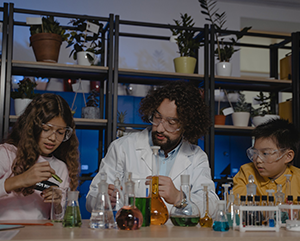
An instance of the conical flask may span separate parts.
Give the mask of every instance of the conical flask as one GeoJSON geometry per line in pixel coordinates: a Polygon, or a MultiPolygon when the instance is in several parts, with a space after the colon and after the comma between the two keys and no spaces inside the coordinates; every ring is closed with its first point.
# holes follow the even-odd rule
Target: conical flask
{"type": "Polygon", "coordinates": [[[81,215],[78,201],[79,191],[68,191],[67,201],[67,205],[64,217],[63,223],[63,227],[80,227],[82,223],[81,219],[81,215]]]}
{"type": "Polygon", "coordinates": [[[126,183],[125,184],[125,190],[124,199],[125,205],[117,212],[116,216],[116,220],[118,228],[122,230],[136,230],[140,228],[143,223],[143,217],[141,212],[135,205],[135,199],[134,188],[135,184],[132,180],[130,171],[128,174],[128,179],[126,183]]]}
{"type": "Polygon", "coordinates": [[[159,163],[158,150],[161,148],[158,146],[152,146],[151,148],[153,152],[152,159],[152,187],[151,208],[151,225],[162,225],[166,223],[168,219],[169,215],[168,210],[164,202],[161,198],[159,194],[159,163]]]}
{"type": "Polygon", "coordinates": [[[113,228],[114,226],[114,221],[112,209],[110,199],[108,193],[108,185],[106,181],[107,179],[107,174],[105,173],[100,173],[100,180],[101,180],[98,184],[98,193],[96,202],[94,207],[92,211],[90,220],[89,227],[93,229],[106,229],[113,228]]]}
{"type": "Polygon", "coordinates": [[[224,200],[220,200],[218,203],[218,210],[216,218],[213,224],[213,230],[216,231],[222,231],[220,232],[228,231],[229,229],[229,224],[226,216],[225,209],[225,204],[226,204],[224,200]]]}
{"type": "Polygon", "coordinates": [[[205,208],[205,215],[201,218],[200,219],[199,223],[201,227],[206,227],[211,228],[213,224],[213,221],[210,215],[209,214],[209,203],[208,188],[208,184],[202,184],[204,191],[203,204],[205,208]]]}
{"type": "Polygon", "coordinates": [[[191,198],[190,197],[190,175],[181,175],[181,185],[180,189],[181,189],[182,200],[171,208],[170,214],[170,218],[174,226],[195,226],[198,224],[200,217],[200,212],[196,204],[192,202],[191,198]]]}

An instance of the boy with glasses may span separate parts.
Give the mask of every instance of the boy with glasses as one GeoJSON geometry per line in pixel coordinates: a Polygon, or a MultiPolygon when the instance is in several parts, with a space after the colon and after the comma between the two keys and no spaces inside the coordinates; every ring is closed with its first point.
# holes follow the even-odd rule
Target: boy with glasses
{"type": "Polygon", "coordinates": [[[218,198],[215,192],[213,181],[211,179],[211,171],[206,153],[197,145],[195,145],[200,137],[206,133],[211,123],[210,121],[207,107],[202,99],[198,88],[187,82],[181,81],[174,81],[164,86],[151,91],[141,102],[139,111],[144,122],[153,124],[152,126],[140,132],[131,134],[120,138],[112,142],[105,157],[102,160],[99,172],[95,177],[91,184],[86,203],[87,210],[91,212],[97,196],[97,185],[100,180],[100,172],[106,172],[109,185],[109,192],[113,207],[115,199],[113,195],[114,185],[112,185],[117,175],[121,176],[122,182],[124,183],[126,172],[132,172],[132,178],[145,178],[152,175],[152,151],[150,147],[154,145],[160,147],[159,157],[160,161],[159,194],[164,200],[169,210],[175,204],[181,200],[180,193],[180,175],[185,174],[190,174],[191,194],[191,198],[198,206],[202,215],[205,214],[203,203],[203,188],[200,184],[207,184],[209,188],[209,202],[210,214],[213,215],[217,207],[217,202],[218,198]]]}
{"type": "Polygon", "coordinates": [[[292,165],[293,160],[297,160],[300,140],[300,136],[299,132],[294,125],[283,119],[274,119],[266,123],[257,126],[253,132],[255,140],[254,146],[247,149],[247,156],[253,162],[241,166],[240,170],[233,179],[234,184],[233,191],[235,194],[246,195],[247,193],[246,187],[249,175],[253,175],[257,186],[256,195],[267,195],[266,190],[273,189],[276,194],[278,184],[282,184],[282,191],[287,195],[293,195],[294,200],[297,200],[297,196],[300,196],[300,169],[292,165]],[[286,193],[286,176],[287,174],[291,175],[291,194],[286,193]]]}

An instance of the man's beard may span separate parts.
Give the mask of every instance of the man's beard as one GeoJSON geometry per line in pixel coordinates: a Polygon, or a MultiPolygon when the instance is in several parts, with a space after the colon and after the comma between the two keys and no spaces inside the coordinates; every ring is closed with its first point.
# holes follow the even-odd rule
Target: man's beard
{"type": "Polygon", "coordinates": [[[174,140],[169,140],[171,139],[167,136],[160,133],[159,134],[164,136],[167,140],[166,142],[162,143],[161,141],[157,140],[156,135],[159,132],[153,131],[152,132],[152,139],[153,145],[160,146],[163,151],[170,151],[174,149],[178,144],[181,139],[181,136],[174,140]]]}

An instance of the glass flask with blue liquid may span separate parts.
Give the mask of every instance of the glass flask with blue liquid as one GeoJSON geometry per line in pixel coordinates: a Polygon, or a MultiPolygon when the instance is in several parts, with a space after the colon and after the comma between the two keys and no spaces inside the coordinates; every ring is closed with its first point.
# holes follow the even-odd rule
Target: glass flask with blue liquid
{"type": "Polygon", "coordinates": [[[229,230],[229,225],[226,214],[225,209],[225,204],[226,204],[224,200],[220,200],[218,203],[218,210],[216,218],[213,224],[213,230],[215,231],[219,231],[224,232],[229,230]]]}

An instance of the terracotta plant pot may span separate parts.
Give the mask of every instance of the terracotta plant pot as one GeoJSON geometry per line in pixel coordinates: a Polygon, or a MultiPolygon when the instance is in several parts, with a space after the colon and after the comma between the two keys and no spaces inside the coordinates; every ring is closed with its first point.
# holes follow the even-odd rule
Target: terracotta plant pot
{"type": "Polygon", "coordinates": [[[35,34],[30,37],[30,42],[34,52],[36,59],[36,61],[49,62],[53,62],[57,63],[58,59],[60,48],[62,42],[62,38],[60,35],[52,33],[38,33],[40,34],[35,34]]]}
{"type": "Polygon", "coordinates": [[[195,69],[196,63],[196,58],[192,57],[177,57],[179,58],[175,58],[174,61],[175,72],[180,73],[186,73],[193,74],[195,69]]]}
{"type": "Polygon", "coordinates": [[[215,125],[225,125],[226,117],[227,116],[221,115],[215,115],[215,125]]]}

